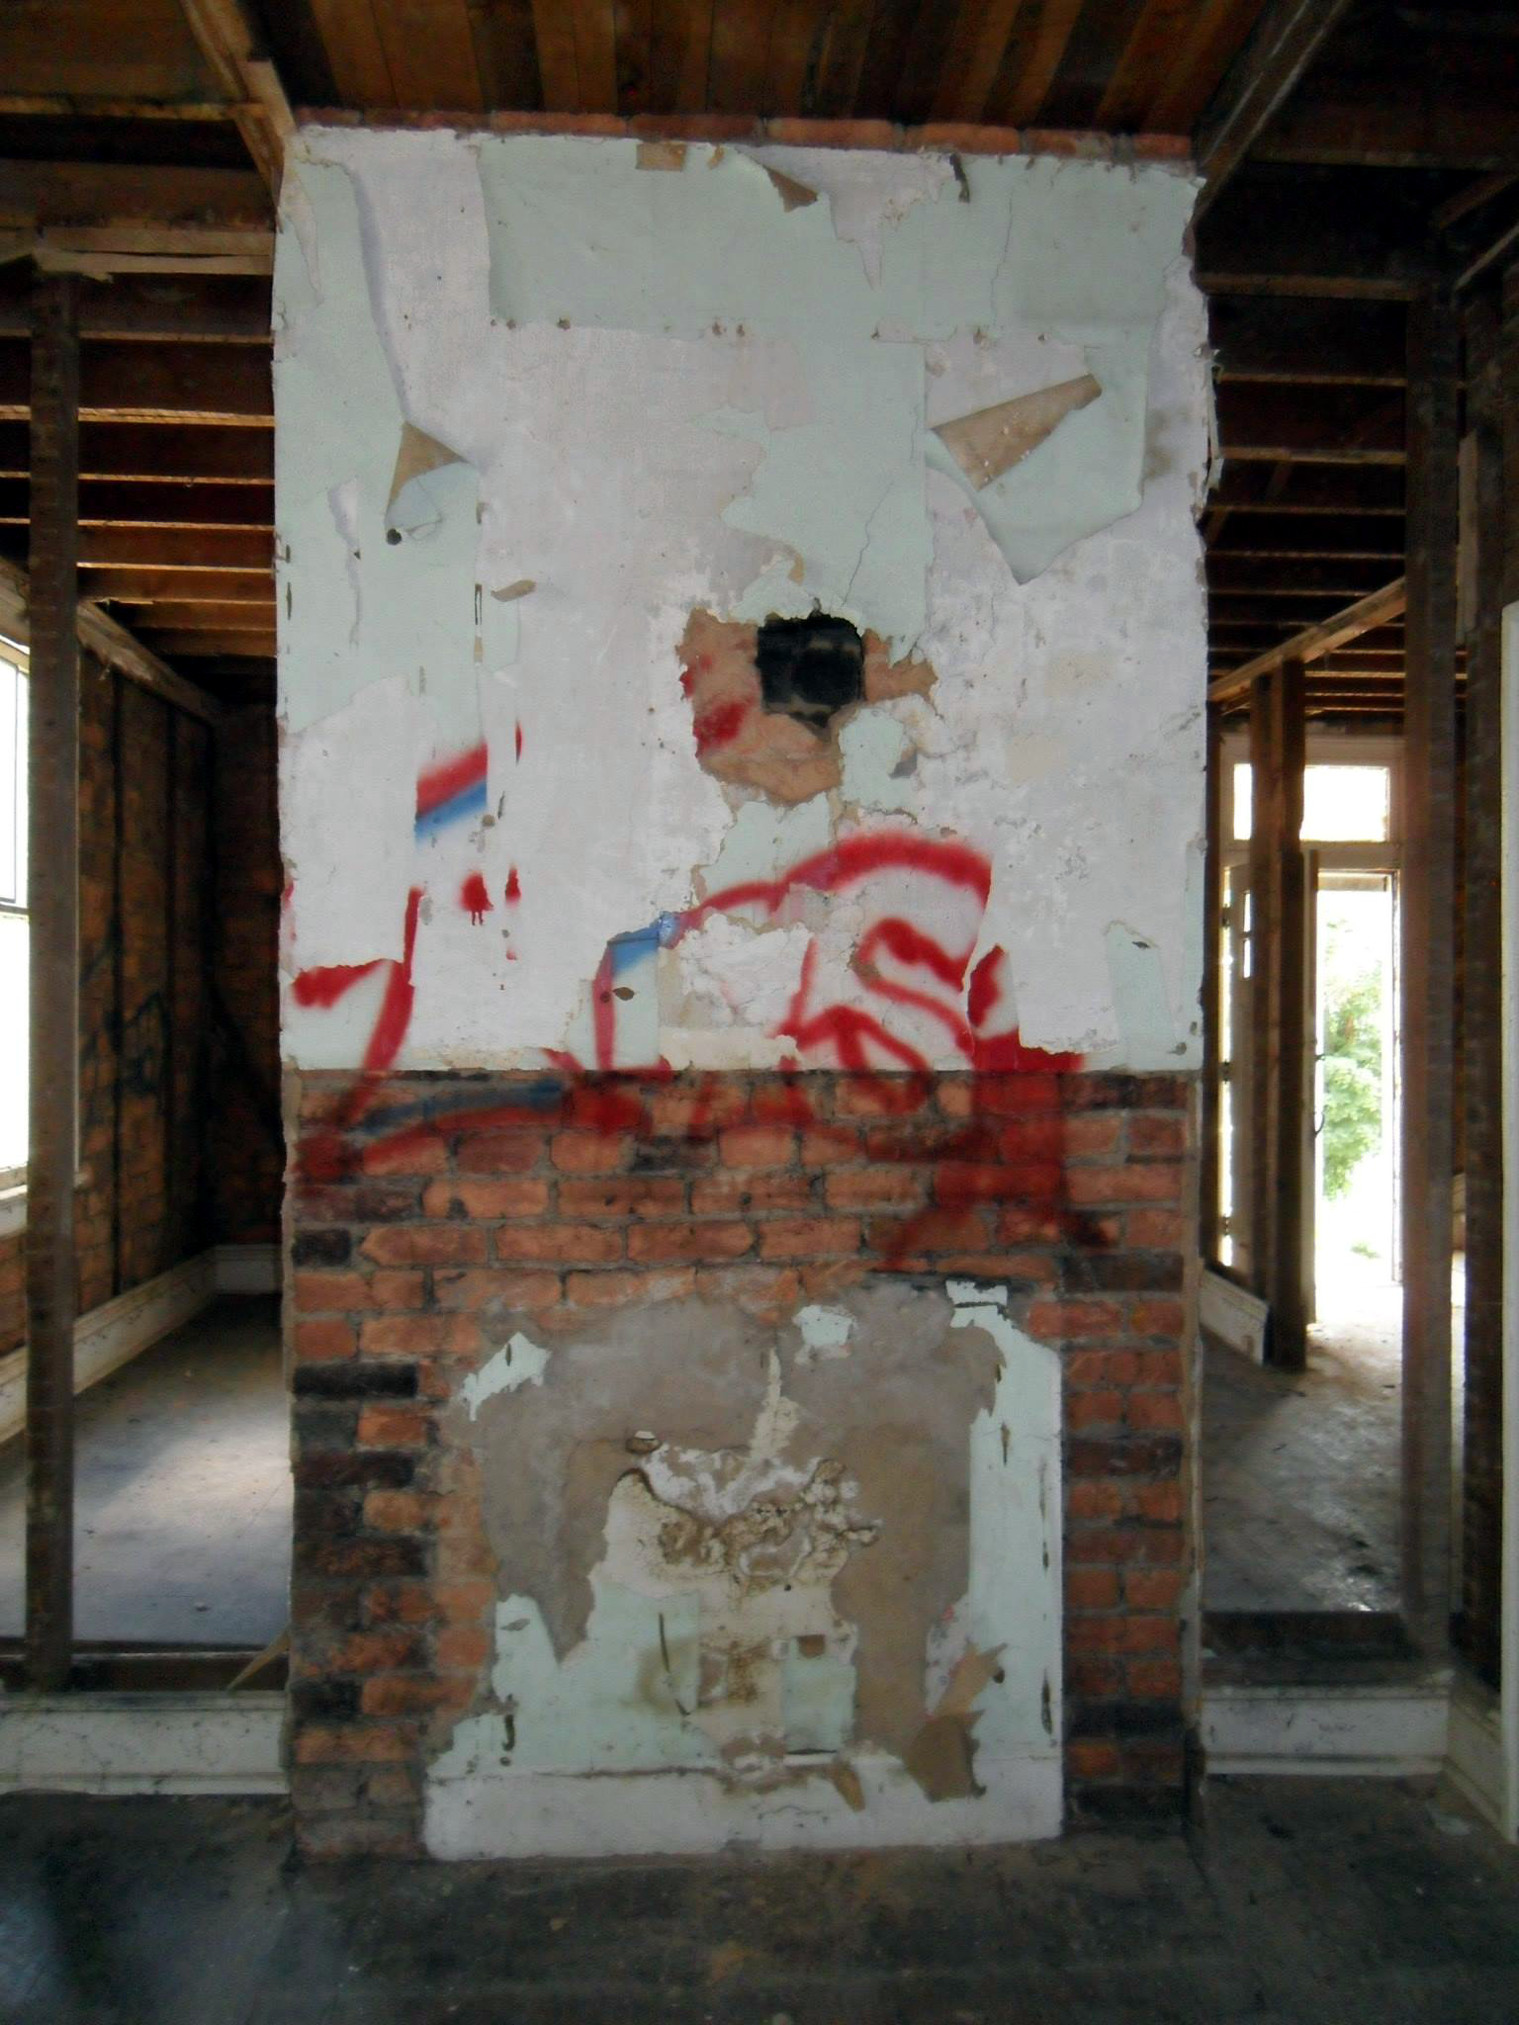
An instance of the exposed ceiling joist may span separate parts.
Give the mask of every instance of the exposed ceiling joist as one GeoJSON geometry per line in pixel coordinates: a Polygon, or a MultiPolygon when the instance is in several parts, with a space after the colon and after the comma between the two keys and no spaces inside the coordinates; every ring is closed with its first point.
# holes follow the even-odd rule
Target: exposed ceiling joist
{"type": "Polygon", "coordinates": [[[1315,661],[1402,613],[1406,603],[1405,582],[1400,578],[1365,596],[1333,618],[1313,625],[1250,661],[1215,678],[1208,686],[1209,703],[1227,702],[1245,691],[1256,678],[1271,672],[1286,660],[1315,661]]]}
{"type": "Polygon", "coordinates": [[[227,98],[234,121],[272,197],[278,197],[286,148],[295,131],[295,120],[282,83],[273,64],[262,48],[240,0],[180,0],[182,10],[200,49],[227,98]]]}
{"type": "Polygon", "coordinates": [[[119,271],[265,274],[272,270],[272,214],[267,190],[254,172],[221,168],[154,167],[0,160],[0,250],[15,259],[30,255],[41,268],[104,275],[119,271]]]}
{"type": "Polygon", "coordinates": [[[1346,12],[1350,0],[1272,0],[1199,121],[1195,138],[1196,163],[1206,179],[1198,204],[1198,217],[1206,212],[1302,78],[1326,39],[1346,12]]]}

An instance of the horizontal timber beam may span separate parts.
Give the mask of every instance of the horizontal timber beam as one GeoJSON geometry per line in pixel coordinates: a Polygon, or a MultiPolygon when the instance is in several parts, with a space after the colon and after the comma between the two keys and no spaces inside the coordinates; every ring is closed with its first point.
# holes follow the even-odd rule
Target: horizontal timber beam
{"type": "Polygon", "coordinates": [[[272,214],[268,192],[257,174],[239,169],[24,161],[0,160],[0,243],[13,258],[29,254],[42,268],[108,274],[119,267],[127,271],[175,271],[190,263],[190,272],[268,273],[272,267],[272,214]]]}
{"type": "Polygon", "coordinates": [[[274,588],[269,569],[244,571],[207,569],[86,569],[81,572],[81,594],[114,604],[153,605],[168,600],[177,603],[247,604],[273,610],[274,588]]]}
{"type": "Polygon", "coordinates": [[[1333,466],[1298,464],[1271,469],[1258,464],[1238,463],[1226,468],[1209,497],[1209,509],[1243,513],[1263,512],[1312,516],[1348,514],[1403,515],[1405,496],[1404,474],[1398,467],[1370,466],[1333,466]]]}
{"type": "MultiPolygon", "coordinates": [[[[78,605],[78,632],[81,645],[102,661],[168,703],[209,723],[216,723],[221,713],[217,700],[175,672],[123,626],[88,600],[78,605]]],[[[24,643],[28,637],[30,589],[26,571],[0,558],[0,621],[11,635],[24,643]]]]}
{"type": "Polygon", "coordinates": [[[1207,180],[1198,201],[1198,215],[1207,210],[1297,87],[1325,41],[1345,14],[1349,0],[1270,0],[1198,122],[1194,141],[1197,166],[1207,180]]]}
{"type": "Polygon", "coordinates": [[[240,528],[184,530],[120,526],[81,529],[79,548],[80,566],[96,570],[139,569],[202,571],[271,571],[273,566],[273,540],[264,530],[240,528]]]}
{"type": "MultiPolygon", "coordinates": [[[[177,482],[196,479],[272,484],[274,472],[273,433],[267,429],[241,426],[97,423],[84,423],[80,430],[81,481],[103,478],[177,482]]],[[[26,476],[26,425],[0,422],[0,479],[26,476]]]]}
{"type": "Polygon", "coordinates": [[[266,634],[235,632],[178,632],[150,633],[152,644],[158,653],[181,659],[204,657],[252,659],[264,660],[274,658],[277,650],[276,636],[272,627],[266,634]]]}
{"type": "MultiPolygon", "coordinates": [[[[83,526],[129,525],[174,528],[256,527],[274,531],[273,484],[159,483],[92,479],[81,481],[79,522],[83,526]]],[[[0,525],[26,525],[29,517],[29,488],[25,480],[0,479],[0,525]]]]}
{"type": "MultiPolygon", "coordinates": [[[[145,423],[184,422],[211,425],[274,427],[271,361],[268,350],[246,346],[185,345],[139,342],[95,342],[80,345],[80,415],[83,422],[145,423]]],[[[29,410],[28,347],[21,341],[0,339],[0,421],[24,420],[29,410]]]]}
{"type": "Polygon", "coordinates": [[[1404,611],[1406,602],[1405,583],[1402,577],[1363,598],[1335,617],[1304,630],[1285,642],[1209,683],[1208,701],[1225,702],[1244,691],[1259,676],[1272,672],[1286,660],[1312,662],[1404,611]]]}
{"type": "Polygon", "coordinates": [[[1403,314],[1398,305],[1215,295],[1209,303],[1210,335],[1220,380],[1244,379],[1291,384],[1402,386],[1406,375],[1403,314]]]}
{"type": "MultiPolygon", "coordinates": [[[[122,275],[105,282],[83,282],[80,291],[80,333],[85,342],[96,339],[190,343],[269,345],[271,337],[271,299],[268,279],[238,275],[201,277],[178,275],[122,275]]],[[[0,337],[24,337],[29,333],[29,277],[23,262],[0,269],[0,337]]]]}

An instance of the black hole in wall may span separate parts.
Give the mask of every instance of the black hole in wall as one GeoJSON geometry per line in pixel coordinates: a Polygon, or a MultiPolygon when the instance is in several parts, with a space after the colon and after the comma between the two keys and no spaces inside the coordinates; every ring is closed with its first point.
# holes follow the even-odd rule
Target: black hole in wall
{"type": "Polygon", "coordinates": [[[805,618],[770,618],[758,628],[755,659],[760,674],[764,709],[791,716],[821,732],[838,711],[863,699],[864,646],[860,633],[850,622],[819,613],[805,618]]]}

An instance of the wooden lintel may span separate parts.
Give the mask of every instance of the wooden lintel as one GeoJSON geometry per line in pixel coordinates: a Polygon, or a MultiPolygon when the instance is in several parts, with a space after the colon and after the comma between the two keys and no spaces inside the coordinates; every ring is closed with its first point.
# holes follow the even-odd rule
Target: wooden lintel
{"type": "Polygon", "coordinates": [[[1248,688],[1251,682],[1292,659],[1311,663],[1363,633],[1380,626],[1404,611],[1407,600],[1403,577],[1357,601],[1331,619],[1313,625],[1251,661],[1212,680],[1207,694],[1210,703],[1227,702],[1248,688]]]}

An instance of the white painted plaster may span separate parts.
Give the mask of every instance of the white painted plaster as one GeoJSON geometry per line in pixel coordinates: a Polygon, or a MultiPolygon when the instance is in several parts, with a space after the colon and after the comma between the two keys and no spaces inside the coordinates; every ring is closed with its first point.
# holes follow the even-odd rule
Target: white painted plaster
{"type": "MultiPolygon", "coordinates": [[[[799,923],[818,938],[817,979],[829,1002],[882,1012],[850,958],[889,904],[955,954],[1005,949],[1005,997],[1027,1041],[1137,1068],[1195,1064],[1198,957],[1191,876],[1201,824],[1203,605],[1194,517],[1208,446],[1202,308],[1181,251],[1192,185],[1166,170],[1023,158],[966,162],[969,203],[942,159],[690,147],[678,172],[638,173],[633,142],[311,130],[291,154],[275,282],[283,819],[292,895],[285,959],[296,968],[401,959],[407,891],[420,888],[412,1012],[398,1066],[513,1066],[557,1049],[596,1059],[591,982],[606,949],[745,877],[775,877],[856,825],[969,843],[992,870],[985,912],[930,882],[790,897],[781,915],[751,909],[737,1005],[734,934],[633,950],[635,1002],[618,1002],[613,1061],[770,1065],[789,1052],[775,1028],[796,982],[799,923]],[[817,604],[932,662],[933,694],[862,709],[840,726],[843,788],[785,813],[717,783],[698,763],[677,648],[693,608],[751,621],[817,604]],[[977,492],[929,427],[1089,371],[1102,390],[1008,472],[977,492]],[[457,821],[413,835],[418,777],[485,743],[486,794],[457,821]],[[393,492],[405,424],[456,455],[393,492]],[[1151,948],[1145,966],[1112,960],[1113,923],[1151,948]],[[821,194],[788,212],[767,165],[821,194]],[[492,905],[472,922],[459,891],[478,872],[492,905]]],[[[286,1003],[285,1050],[301,1066],[358,1064],[384,977],[330,1005],[286,1003]]],[[[886,1023],[931,1064],[964,1065],[950,1021],[893,1007],[886,1023]]]]}
{"type": "Polygon", "coordinates": [[[520,1332],[516,1333],[476,1371],[468,1374],[458,1391],[473,1420],[486,1401],[503,1393],[510,1393],[527,1383],[542,1384],[550,1353],[520,1332]]]}

